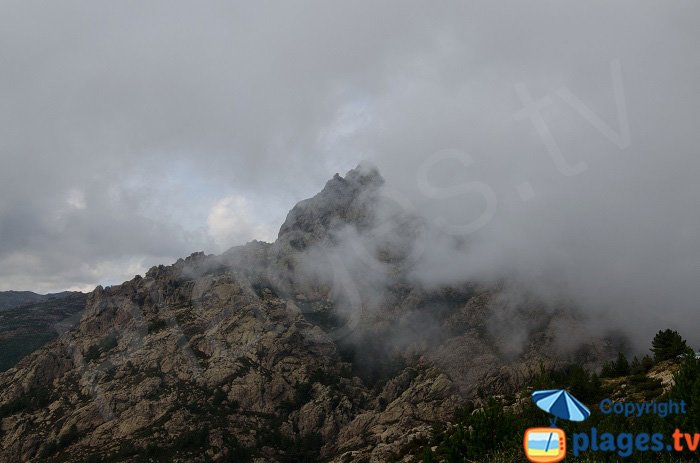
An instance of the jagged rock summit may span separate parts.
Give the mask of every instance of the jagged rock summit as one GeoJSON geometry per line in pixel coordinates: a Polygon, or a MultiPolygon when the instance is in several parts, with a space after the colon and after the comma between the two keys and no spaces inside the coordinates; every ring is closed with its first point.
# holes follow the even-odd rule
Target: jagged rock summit
{"type": "MultiPolygon", "coordinates": [[[[372,225],[373,203],[383,181],[377,170],[362,166],[343,177],[335,176],[316,197],[300,202],[290,212],[275,243],[252,242],[216,257],[197,253],[170,266],[158,266],[118,286],[96,289],[90,294],[80,324],[0,376],[0,462],[35,461],[62,462],[216,461],[292,462],[305,461],[360,462],[413,461],[436,421],[446,422],[463,401],[490,394],[512,391],[558,352],[556,332],[577,319],[562,310],[545,310],[535,301],[524,302],[508,313],[511,322],[529,329],[523,349],[515,354],[507,345],[510,339],[494,329],[501,288],[485,288],[471,283],[431,290],[413,285],[398,272],[367,287],[383,296],[373,298],[374,311],[353,324],[347,322],[342,291],[327,281],[308,278],[299,265],[315,245],[332,246],[334,232],[348,226],[361,230],[372,225]]],[[[570,353],[583,363],[600,357],[607,344],[594,339],[570,353]]]]}
{"type": "Polygon", "coordinates": [[[290,210],[285,221],[279,230],[278,241],[289,243],[291,247],[297,250],[303,249],[311,242],[325,237],[335,228],[349,224],[353,224],[361,228],[369,225],[372,218],[372,202],[376,200],[377,190],[384,184],[384,180],[377,169],[373,166],[362,164],[350,171],[343,177],[336,173],[334,177],[328,181],[322,191],[313,197],[299,202],[290,210]]]}

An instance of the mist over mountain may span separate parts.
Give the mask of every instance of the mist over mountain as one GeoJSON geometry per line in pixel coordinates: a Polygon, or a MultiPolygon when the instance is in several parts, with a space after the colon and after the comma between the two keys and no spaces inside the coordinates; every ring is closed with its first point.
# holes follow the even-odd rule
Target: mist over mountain
{"type": "MultiPolygon", "coordinates": [[[[468,401],[480,406],[492,395],[510,396],[543,370],[573,365],[595,371],[615,357],[615,372],[638,355],[634,388],[661,396],[671,389],[673,357],[654,370],[665,382],[650,377],[649,341],[659,329],[677,330],[691,349],[700,349],[700,245],[700,181],[700,78],[699,30],[700,3],[641,0],[571,2],[399,1],[208,2],[194,6],[185,1],[37,3],[7,0],[0,21],[0,354],[0,461],[104,461],[411,462],[436,423],[447,423],[468,401]]],[[[586,378],[600,391],[597,377],[586,378]]]]}
{"type": "Polygon", "coordinates": [[[438,282],[467,274],[479,279],[511,278],[549,298],[569,300],[609,324],[622,325],[634,318],[640,349],[661,322],[678,329],[697,320],[700,218],[694,212],[698,195],[698,71],[696,3],[632,2],[536,5],[509,0],[505,5],[453,2],[372,5],[369,15],[362,6],[315,3],[305,9],[290,5],[212,5],[194,12],[186,2],[156,2],[136,13],[129,5],[49,6],[40,11],[24,2],[10,2],[2,19],[0,52],[11,71],[0,77],[2,131],[0,186],[0,289],[48,292],[111,285],[197,249],[216,254],[254,239],[272,241],[291,205],[314,194],[334,172],[347,172],[365,158],[377,166],[386,180],[385,194],[446,233],[468,238],[469,246],[454,252],[440,241],[425,239],[426,263],[416,276],[438,282]]]}
{"type": "Polygon", "coordinates": [[[169,266],[160,265],[122,284],[90,292],[80,323],[0,376],[1,461],[44,459],[48,461],[82,461],[86,458],[131,462],[150,455],[177,461],[262,461],[277,462],[324,459],[330,461],[381,461],[412,456],[412,441],[421,442],[431,434],[431,423],[447,420],[462,403],[516,390],[543,367],[575,363],[595,367],[625,347],[625,338],[613,331],[599,333],[588,331],[585,315],[574,307],[552,306],[532,295],[509,288],[506,282],[487,284],[466,279],[449,285],[423,284],[415,275],[424,257],[414,249],[426,223],[382,202],[383,179],[376,169],[364,164],[342,176],[335,175],[317,195],[292,207],[274,243],[254,241],[219,255],[194,254],[169,266]]]}

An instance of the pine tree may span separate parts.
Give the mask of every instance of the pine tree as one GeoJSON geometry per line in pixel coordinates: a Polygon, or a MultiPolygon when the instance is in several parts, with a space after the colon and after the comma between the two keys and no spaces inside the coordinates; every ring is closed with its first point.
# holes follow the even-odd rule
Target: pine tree
{"type": "Polygon", "coordinates": [[[630,365],[630,373],[633,375],[637,375],[644,374],[645,372],[643,367],[637,356],[635,356],[632,361],[630,365]]]}
{"type": "Polygon", "coordinates": [[[626,357],[622,352],[620,352],[615,363],[614,371],[616,376],[625,376],[629,375],[630,371],[630,367],[626,357]]]}
{"type": "Polygon", "coordinates": [[[684,425],[690,427],[695,427],[700,425],[700,361],[693,356],[687,356],[684,359],[679,370],[674,376],[674,385],[670,393],[670,397],[679,401],[684,400],[687,405],[687,414],[683,416],[684,425]]]}
{"type": "Polygon", "coordinates": [[[657,333],[653,339],[651,351],[654,353],[654,357],[657,362],[667,360],[674,359],[690,351],[685,340],[681,336],[678,332],[670,329],[666,329],[657,333]]]}
{"type": "Polygon", "coordinates": [[[604,364],[601,371],[600,377],[605,378],[612,378],[616,376],[615,369],[615,362],[613,361],[609,361],[604,364]]]}

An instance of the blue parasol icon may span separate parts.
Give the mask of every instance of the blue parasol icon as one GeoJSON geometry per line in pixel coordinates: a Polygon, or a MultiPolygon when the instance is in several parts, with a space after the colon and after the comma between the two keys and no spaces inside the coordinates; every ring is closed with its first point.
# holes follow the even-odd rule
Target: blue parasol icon
{"type": "Polygon", "coordinates": [[[532,400],[539,408],[556,417],[552,423],[553,427],[557,418],[573,421],[583,421],[589,417],[591,413],[589,409],[571,394],[564,390],[548,390],[536,391],[532,393],[532,400]]]}

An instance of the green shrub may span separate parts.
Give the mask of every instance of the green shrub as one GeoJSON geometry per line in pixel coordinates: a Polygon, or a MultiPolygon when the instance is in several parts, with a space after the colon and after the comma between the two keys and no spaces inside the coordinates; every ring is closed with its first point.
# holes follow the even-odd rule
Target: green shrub
{"type": "Polygon", "coordinates": [[[674,385],[669,394],[670,397],[679,400],[685,400],[687,404],[687,413],[684,417],[683,425],[688,429],[692,428],[696,429],[700,429],[700,361],[693,356],[686,356],[681,364],[680,368],[674,376],[674,385]]]}
{"type": "Polygon", "coordinates": [[[80,435],[75,425],[72,425],[66,433],[58,439],[59,448],[63,448],[68,447],[72,443],[78,439],[80,435]]]}
{"type": "Polygon", "coordinates": [[[101,354],[101,353],[100,349],[98,345],[93,345],[88,348],[88,349],[83,356],[83,357],[86,362],[90,362],[99,358],[101,354]]]}
{"type": "Polygon", "coordinates": [[[39,458],[45,458],[54,454],[58,451],[58,444],[56,440],[49,440],[42,446],[39,452],[39,458]]]}
{"type": "Polygon", "coordinates": [[[43,387],[34,387],[18,398],[0,406],[0,419],[13,415],[22,411],[32,411],[44,407],[50,403],[50,389],[43,387]]]}
{"type": "Polygon", "coordinates": [[[503,404],[491,398],[483,409],[475,409],[471,403],[456,411],[455,416],[456,425],[447,432],[435,427],[433,439],[438,445],[435,453],[430,450],[430,445],[423,450],[423,462],[443,461],[456,462],[479,460],[500,448],[521,444],[523,428],[520,423],[520,417],[504,410],[503,404]]]}
{"type": "Polygon", "coordinates": [[[158,319],[156,319],[149,322],[148,327],[147,329],[149,334],[155,333],[160,331],[166,328],[168,325],[166,320],[158,319]]]}
{"type": "MultiPolygon", "coordinates": [[[[629,364],[623,354],[619,354],[616,360],[608,363],[602,373],[608,376],[626,376],[627,392],[640,393],[645,401],[673,399],[679,402],[685,400],[687,413],[670,415],[663,418],[653,414],[645,414],[640,417],[630,418],[614,414],[603,414],[595,406],[601,399],[609,395],[610,391],[604,392],[597,376],[578,366],[571,366],[556,370],[542,370],[529,384],[535,389],[567,389],[590,407],[592,413],[589,419],[581,423],[567,422],[563,426],[569,436],[577,432],[590,432],[591,427],[596,427],[599,433],[608,432],[615,434],[628,433],[633,434],[656,432],[669,436],[676,429],[700,429],[700,361],[693,355],[685,355],[678,371],[674,376],[675,384],[666,397],[660,380],[646,377],[646,373],[653,367],[654,361],[648,356],[629,364]]],[[[481,462],[516,463],[524,460],[521,448],[523,432],[526,428],[545,424],[549,416],[527,400],[514,408],[504,408],[504,404],[491,400],[483,411],[474,413],[474,406],[469,404],[456,412],[451,427],[438,423],[434,425],[432,437],[422,450],[412,454],[421,457],[424,463],[477,461],[481,462]]],[[[660,462],[697,461],[697,453],[657,452],[635,452],[624,461],[645,463],[660,462]]],[[[585,454],[575,459],[571,454],[566,461],[585,463],[597,461],[617,461],[608,455],[585,454]]],[[[679,344],[675,335],[662,334],[662,338],[675,339],[676,347],[671,350],[677,353],[679,344]]]]}
{"type": "Polygon", "coordinates": [[[107,352],[117,347],[118,343],[116,336],[112,335],[108,335],[100,341],[99,346],[101,351],[103,352],[107,352]]]}
{"type": "Polygon", "coordinates": [[[117,337],[111,334],[101,339],[95,344],[89,347],[83,356],[86,362],[90,362],[99,358],[102,353],[108,352],[118,346],[118,342],[117,337]]]}
{"type": "Polygon", "coordinates": [[[203,447],[208,444],[209,433],[209,429],[205,427],[203,428],[186,432],[179,436],[175,441],[173,445],[174,448],[180,450],[191,450],[203,447]]]}
{"type": "Polygon", "coordinates": [[[220,388],[217,388],[215,392],[214,393],[212,400],[215,405],[218,405],[222,403],[227,400],[227,393],[220,388]]]}
{"type": "Polygon", "coordinates": [[[306,382],[298,383],[295,387],[294,396],[294,400],[297,405],[301,406],[310,401],[313,397],[313,384],[306,382]]]}
{"type": "Polygon", "coordinates": [[[630,375],[631,369],[630,365],[624,354],[620,351],[616,360],[606,363],[603,367],[601,373],[601,377],[612,378],[630,375]]]}

